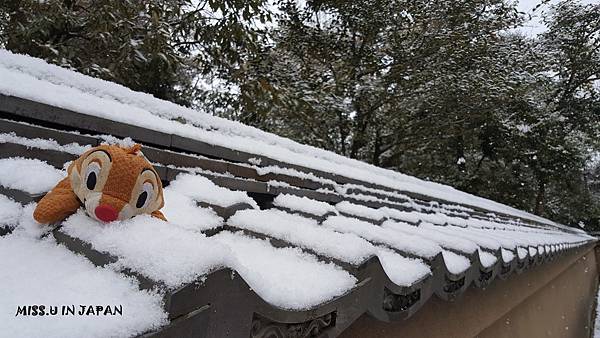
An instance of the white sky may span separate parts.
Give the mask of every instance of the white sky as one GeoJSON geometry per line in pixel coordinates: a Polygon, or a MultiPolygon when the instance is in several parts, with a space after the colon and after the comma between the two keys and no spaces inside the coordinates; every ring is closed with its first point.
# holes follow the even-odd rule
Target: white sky
{"type": "MultiPolygon", "coordinates": [[[[532,19],[528,22],[521,28],[519,30],[524,33],[528,35],[536,35],[545,31],[546,28],[541,21],[540,15],[543,11],[548,9],[548,4],[544,5],[539,8],[534,12],[533,11],[534,7],[542,1],[540,0],[515,0],[519,2],[518,5],[519,10],[528,14],[532,14],[532,19]]],[[[580,0],[582,3],[587,4],[600,3],[600,0],[580,0]]],[[[558,2],[558,0],[550,0],[549,4],[554,4],[558,2]]]]}

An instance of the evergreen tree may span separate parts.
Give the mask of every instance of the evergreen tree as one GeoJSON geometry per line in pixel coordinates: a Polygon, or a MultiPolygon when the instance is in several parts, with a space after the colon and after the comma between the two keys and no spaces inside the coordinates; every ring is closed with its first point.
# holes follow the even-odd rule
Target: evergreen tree
{"type": "Polygon", "coordinates": [[[9,50],[42,58],[49,62],[77,70],[83,73],[120,83],[135,90],[143,91],[162,98],[190,106],[196,99],[198,89],[195,84],[199,76],[228,74],[257,40],[256,22],[266,22],[270,17],[263,0],[239,1],[229,0],[221,1],[161,0],[138,1],[82,0],[9,0],[0,2],[0,16],[6,20],[0,20],[0,43],[9,50]]]}

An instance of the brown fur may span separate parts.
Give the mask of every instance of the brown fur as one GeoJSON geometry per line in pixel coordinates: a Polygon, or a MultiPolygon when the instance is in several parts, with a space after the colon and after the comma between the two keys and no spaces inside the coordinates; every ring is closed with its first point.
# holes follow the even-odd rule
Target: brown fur
{"type": "MultiPolygon", "coordinates": [[[[56,186],[41,199],[34,212],[34,219],[40,223],[52,223],[59,222],[75,212],[91,196],[97,200],[94,205],[110,205],[119,213],[120,217],[128,218],[141,213],[148,213],[154,217],[166,220],[164,216],[159,210],[164,205],[162,185],[157,173],[141,152],[141,146],[137,144],[132,147],[124,148],[117,146],[102,145],[88,150],[70,165],[68,169],[68,177],[59,182],[56,186]],[[152,199],[148,204],[141,209],[135,207],[135,201],[140,193],[140,183],[149,182],[153,188],[152,199]],[[99,164],[101,169],[98,175],[96,189],[89,190],[86,185],[86,172],[81,171],[90,167],[92,162],[99,164]],[[92,159],[95,155],[99,159],[92,159]],[[76,186],[72,186],[75,182],[76,186]]],[[[92,216],[95,210],[85,210],[92,216]]]]}

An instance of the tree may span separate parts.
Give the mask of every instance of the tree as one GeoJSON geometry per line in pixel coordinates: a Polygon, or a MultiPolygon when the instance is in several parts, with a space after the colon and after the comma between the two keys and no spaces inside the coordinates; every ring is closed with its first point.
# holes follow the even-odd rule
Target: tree
{"type": "Polygon", "coordinates": [[[199,90],[195,85],[199,76],[228,74],[253,46],[259,33],[255,23],[270,20],[270,14],[265,8],[263,0],[243,1],[209,1],[173,0],[127,1],[54,0],[46,1],[24,0],[10,0],[0,3],[0,16],[6,19],[0,22],[0,43],[9,50],[42,58],[49,62],[77,70],[83,73],[120,83],[135,90],[143,91],[161,98],[192,106],[199,90]]]}
{"type": "Polygon", "coordinates": [[[519,35],[510,30],[521,24],[524,16],[516,11],[514,3],[503,1],[368,1],[360,3],[330,0],[308,2],[304,7],[285,1],[280,9],[283,14],[269,44],[256,58],[245,65],[246,75],[241,85],[242,109],[238,116],[243,121],[297,140],[420,177],[444,183],[527,210],[573,224],[589,216],[596,202],[589,194],[582,175],[592,149],[597,149],[597,90],[592,86],[599,63],[595,60],[594,8],[575,5],[559,5],[547,17],[549,32],[539,39],[519,35]],[[566,37],[573,33],[580,38],[566,37]]]}
{"type": "MultiPolygon", "coordinates": [[[[598,137],[600,133],[600,88],[598,84],[600,80],[600,4],[586,5],[573,1],[564,1],[554,5],[545,20],[549,30],[541,36],[541,51],[547,61],[548,76],[553,80],[553,87],[546,99],[549,109],[540,137],[553,142],[542,143],[538,180],[540,188],[544,190],[544,185],[549,185],[552,192],[548,194],[552,208],[545,213],[552,217],[559,217],[568,222],[575,223],[579,220],[598,219],[598,199],[592,195],[584,177],[587,165],[598,148],[598,137]]],[[[538,209],[543,208],[543,204],[538,203],[538,209]]],[[[537,195],[544,194],[542,190],[537,195]]]]}

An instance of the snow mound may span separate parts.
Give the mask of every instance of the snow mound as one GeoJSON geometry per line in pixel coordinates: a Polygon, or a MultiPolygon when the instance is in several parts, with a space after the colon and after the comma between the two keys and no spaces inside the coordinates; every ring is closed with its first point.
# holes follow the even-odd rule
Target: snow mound
{"type": "Polygon", "coordinates": [[[285,309],[298,310],[309,309],[350,291],[355,285],[358,280],[335,264],[319,262],[314,256],[304,253],[298,248],[274,248],[265,240],[251,238],[238,233],[222,232],[212,237],[216,241],[229,247],[235,258],[233,267],[237,271],[259,296],[271,304],[285,309]]]}
{"type": "Polygon", "coordinates": [[[470,262],[465,256],[459,255],[447,250],[443,250],[442,253],[446,266],[449,272],[455,274],[460,274],[467,270],[470,266],[470,262]]]}
{"type": "Polygon", "coordinates": [[[108,268],[98,268],[82,257],[74,254],[50,239],[38,240],[14,234],[0,237],[0,257],[11,257],[0,261],[0,279],[2,283],[0,290],[0,321],[2,328],[2,337],[125,337],[138,335],[150,330],[154,330],[167,323],[167,314],[163,311],[161,295],[152,292],[140,291],[135,281],[126,278],[108,268]],[[59,314],[62,306],[75,305],[77,313],[80,305],[122,306],[122,315],[92,316],[15,316],[18,306],[35,304],[45,305],[45,311],[49,313],[51,306],[58,306],[59,314]]]}
{"type": "Polygon", "coordinates": [[[204,202],[224,207],[232,206],[237,203],[246,203],[258,209],[258,207],[255,201],[246,194],[248,193],[241,191],[235,191],[215,185],[214,183],[205,177],[198,175],[183,173],[178,175],[174,181],[170,184],[169,188],[198,202],[204,202]]]}
{"type": "Polygon", "coordinates": [[[387,229],[370,223],[347,217],[341,216],[331,216],[324,221],[322,225],[334,230],[345,233],[353,233],[371,242],[381,243],[401,251],[419,256],[427,259],[432,258],[441,251],[441,247],[437,244],[427,239],[407,234],[402,234],[391,229],[387,229]]]}
{"type": "Polygon", "coordinates": [[[92,147],[88,145],[82,146],[76,143],[72,143],[64,145],[62,145],[51,139],[41,139],[39,138],[31,139],[18,136],[14,133],[0,133],[0,143],[10,143],[19,144],[25,146],[29,148],[35,148],[47,150],[54,150],[69,153],[75,155],[80,155],[90,148],[92,147]]]}
{"type": "Polygon", "coordinates": [[[0,159],[0,186],[12,189],[24,191],[31,194],[35,194],[44,193],[50,190],[61,180],[66,176],[66,172],[57,169],[40,160],[19,158],[8,158],[6,159],[0,159]]]}
{"type": "Polygon", "coordinates": [[[300,197],[295,195],[285,194],[280,194],[274,199],[273,204],[274,206],[286,208],[295,211],[299,211],[318,216],[323,216],[329,213],[338,214],[337,209],[329,204],[324,202],[314,200],[304,196],[300,197]]]}
{"type": "Polygon", "coordinates": [[[15,202],[9,198],[5,196],[0,194],[0,226],[8,226],[13,227],[17,225],[20,218],[22,214],[22,204],[15,202]]]}
{"type": "Polygon", "coordinates": [[[193,281],[218,268],[225,266],[231,253],[228,249],[212,240],[208,240],[204,235],[186,230],[148,215],[140,215],[128,220],[102,224],[85,215],[81,210],[63,222],[62,232],[91,244],[94,249],[103,252],[107,252],[119,258],[117,263],[124,268],[129,268],[173,288],[193,281]]]}

